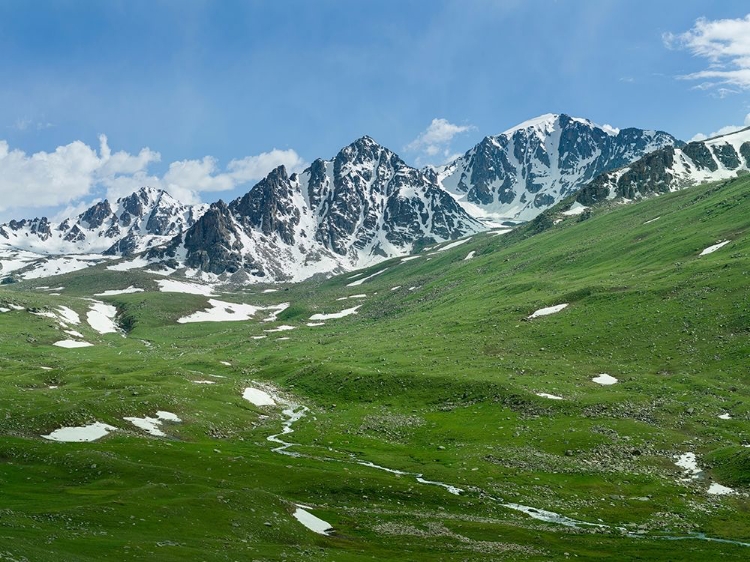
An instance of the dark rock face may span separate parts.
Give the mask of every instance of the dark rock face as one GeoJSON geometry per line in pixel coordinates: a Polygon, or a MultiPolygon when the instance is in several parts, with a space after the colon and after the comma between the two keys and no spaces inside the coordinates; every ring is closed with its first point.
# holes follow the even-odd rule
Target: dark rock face
{"type": "Polygon", "coordinates": [[[750,141],[745,141],[740,147],[740,153],[745,161],[745,166],[750,169],[750,141]]]}
{"type": "Polygon", "coordinates": [[[711,171],[715,171],[718,169],[718,165],[714,159],[708,147],[702,142],[691,142],[683,147],[683,151],[694,163],[699,170],[703,169],[707,169],[711,171]]]}
{"type": "Polygon", "coordinates": [[[733,146],[728,143],[721,145],[717,145],[713,147],[713,152],[719,162],[729,169],[735,169],[740,167],[741,163],[738,155],[733,146]]]}
{"type": "Polygon", "coordinates": [[[644,194],[654,192],[668,192],[674,176],[668,171],[674,166],[674,147],[667,147],[649,154],[632,164],[627,171],[618,179],[616,191],[617,195],[630,199],[635,198],[637,194],[644,194]]]}
{"type": "Polygon", "coordinates": [[[294,231],[300,220],[300,212],[295,206],[293,200],[293,189],[284,167],[280,166],[274,170],[243,197],[231,203],[229,207],[230,211],[237,216],[242,217],[242,221],[245,226],[258,229],[265,235],[277,234],[286,244],[293,245],[295,241],[294,231]]]}
{"type": "Polygon", "coordinates": [[[221,200],[211,205],[207,212],[185,233],[185,245],[187,252],[186,266],[212,273],[233,273],[239,270],[241,266],[241,258],[238,253],[242,249],[238,241],[233,241],[235,230],[230,211],[226,204],[221,200]]]}
{"type": "Polygon", "coordinates": [[[96,204],[90,208],[81,215],[80,220],[86,223],[89,228],[99,228],[108,217],[112,214],[112,210],[107,200],[106,200],[96,204]]]}

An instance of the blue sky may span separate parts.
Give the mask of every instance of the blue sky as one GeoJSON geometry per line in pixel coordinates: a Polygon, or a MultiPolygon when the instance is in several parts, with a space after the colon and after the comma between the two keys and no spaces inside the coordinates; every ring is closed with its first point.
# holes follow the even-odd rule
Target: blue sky
{"type": "Polygon", "coordinates": [[[187,201],[230,199],[245,192],[273,166],[283,163],[296,170],[318,157],[328,158],[355,139],[367,133],[412,164],[439,163],[448,155],[465,151],[482,138],[544,113],[562,112],[619,127],[632,126],[665,130],[684,140],[744,123],[750,108],[750,23],[748,2],[604,0],[405,0],[168,1],[40,1],[4,0],[0,10],[0,220],[75,210],[97,197],[122,195],[143,182],[165,187],[187,201]]]}

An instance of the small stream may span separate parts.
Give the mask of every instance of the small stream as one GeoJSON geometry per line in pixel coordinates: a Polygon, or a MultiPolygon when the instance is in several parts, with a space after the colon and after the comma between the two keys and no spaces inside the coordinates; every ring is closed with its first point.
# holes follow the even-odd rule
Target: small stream
{"type": "MultiPolygon", "coordinates": [[[[579,529],[584,527],[617,530],[623,532],[627,537],[636,538],[671,540],[701,540],[750,547],[750,543],[728,539],[715,538],[696,532],[681,536],[659,535],[648,535],[629,532],[623,527],[617,527],[600,523],[593,523],[575,519],[550,511],[516,503],[507,503],[500,499],[487,495],[481,494],[486,498],[496,502],[508,509],[524,513],[536,520],[567,527],[579,529]]],[[[287,407],[281,412],[287,418],[282,424],[282,432],[266,437],[268,441],[280,445],[271,451],[296,458],[304,456],[288,449],[299,444],[281,440],[280,436],[288,435],[294,432],[292,425],[311,411],[305,406],[290,402],[269,391],[270,396],[279,404],[287,407]]],[[[399,476],[405,476],[414,477],[419,484],[442,487],[454,495],[461,495],[465,490],[453,485],[438,481],[426,480],[421,473],[408,472],[379,465],[372,462],[359,460],[351,461],[341,460],[328,457],[324,458],[314,457],[324,461],[346,463],[353,463],[399,476]]]]}

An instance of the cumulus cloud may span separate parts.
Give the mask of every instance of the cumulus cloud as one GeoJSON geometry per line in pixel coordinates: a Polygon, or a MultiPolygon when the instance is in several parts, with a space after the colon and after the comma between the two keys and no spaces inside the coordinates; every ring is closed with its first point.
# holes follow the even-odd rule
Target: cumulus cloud
{"type": "Polygon", "coordinates": [[[425,130],[418,135],[418,137],[404,147],[407,152],[416,153],[416,164],[420,166],[430,163],[433,164],[446,162],[453,154],[451,147],[452,140],[456,135],[470,131],[476,128],[470,125],[455,125],[442,118],[435,118],[425,130]]]}
{"type": "Polygon", "coordinates": [[[699,80],[698,88],[715,90],[717,96],[722,97],[746,89],[750,89],[750,13],[742,19],[724,19],[711,21],[704,18],[698,19],[691,30],[679,34],[667,33],[663,35],[664,44],[671,49],[685,49],[695,56],[707,59],[708,65],[706,69],[678,77],[685,80],[699,80]]]}
{"type": "Polygon", "coordinates": [[[54,152],[40,152],[29,154],[17,149],[11,149],[8,142],[0,139],[0,212],[18,208],[68,206],[76,209],[81,199],[92,194],[96,188],[103,189],[109,199],[113,200],[146,185],[166,190],[176,198],[188,203],[200,202],[200,193],[226,191],[246,183],[259,180],[275,167],[285,165],[290,172],[301,171],[306,163],[294,150],[274,150],[257,155],[233,160],[222,171],[217,160],[210,156],[195,160],[183,160],[170,163],[166,172],[161,176],[149,172],[150,165],[160,162],[162,155],[146,147],[136,154],[123,151],[112,152],[105,135],[100,135],[98,151],[79,140],[56,148],[54,152]]]}
{"type": "Polygon", "coordinates": [[[694,141],[700,141],[715,137],[732,133],[743,129],[750,126],[750,112],[745,117],[743,125],[729,125],[722,127],[716,131],[712,132],[707,135],[702,133],[698,133],[689,140],[694,141]]]}

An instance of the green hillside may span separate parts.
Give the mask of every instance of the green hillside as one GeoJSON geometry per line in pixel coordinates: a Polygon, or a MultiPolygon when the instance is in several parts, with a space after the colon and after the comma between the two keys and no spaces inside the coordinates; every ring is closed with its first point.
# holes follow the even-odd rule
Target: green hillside
{"type": "Polygon", "coordinates": [[[100,268],[0,287],[0,360],[0,560],[462,560],[654,559],[659,560],[748,559],[750,538],[750,178],[696,187],[627,206],[611,203],[579,216],[562,214],[565,204],[507,235],[484,233],[449,249],[427,248],[413,260],[394,259],[363,271],[262,292],[265,287],[248,286],[216,297],[159,292],[153,275],[100,268]],[[178,323],[179,319],[207,307],[209,298],[264,307],[290,303],[275,321],[263,322],[270,311],[260,311],[247,321],[178,323]],[[98,334],[85,321],[92,294],[132,286],[146,291],[94,298],[115,305],[124,334],[98,334]],[[249,386],[310,409],[278,439],[296,444],[279,453],[267,438],[282,431],[285,406],[256,406],[242,397],[249,386]],[[41,437],[59,428],[101,422],[119,428],[93,443],[59,443],[41,437]],[[159,410],[174,413],[183,421],[162,423],[164,437],[151,436],[123,417],[154,417],[159,410]],[[314,533],[292,517],[298,503],[334,527],[329,536],[314,533]],[[55,317],[62,305],[79,313],[82,323],[64,328],[55,317]],[[692,475],[674,463],[691,452],[699,467],[692,475]],[[93,343],[92,347],[65,349],[52,344],[70,338],[93,343]],[[358,306],[355,314],[316,322],[312,315],[335,313],[358,306]],[[560,312],[528,319],[536,310],[563,304],[560,312]],[[605,373],[618,382],[604,386],[591,380],[605,373]],[[701,251],[724,240],[730,243],[704,256],[701,251]],[[712,494],[721,485],[733,493],[712,494]]]}

